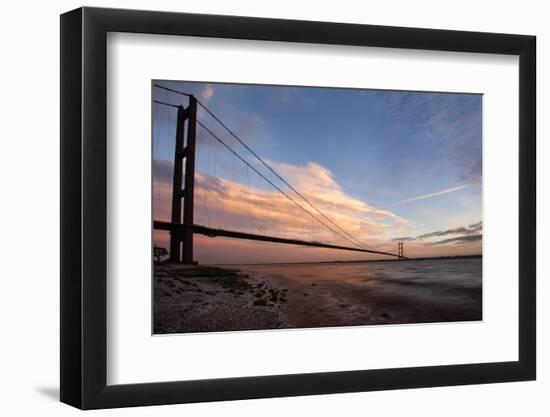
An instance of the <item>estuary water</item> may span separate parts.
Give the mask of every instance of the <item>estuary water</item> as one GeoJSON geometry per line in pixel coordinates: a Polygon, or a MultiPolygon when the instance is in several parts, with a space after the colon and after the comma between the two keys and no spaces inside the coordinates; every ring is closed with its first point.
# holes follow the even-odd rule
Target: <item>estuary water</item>
{"type": "Polygon", "coordinates": [[[466,258],[372,262],[287,264],[269,265],[251,265],[238,267],[258,282],[264,282],[275,288],[285,296],[278,303],[286,319],[286,328],[294,328],[382,324],[417,323],[482,320],[482,257],[466,258]]]}

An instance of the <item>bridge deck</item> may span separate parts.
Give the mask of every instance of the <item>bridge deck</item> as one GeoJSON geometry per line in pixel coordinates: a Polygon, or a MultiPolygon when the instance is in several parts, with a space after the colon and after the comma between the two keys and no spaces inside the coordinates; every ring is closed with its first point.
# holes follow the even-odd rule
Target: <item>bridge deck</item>
{"type": "MultiPolygon", "coordinates": [[[[298,245],[351,251],[376,254],[406,259],[406,258],[393,253],[346,246],[328,244],[320,242],[299,240],[254,234],[234,231],[219,229],[215,229],[200,225],[191,225],[194,234],[200,234],[212,237],[218,236],[248,240],[260,241],[298,245]]],[[[154,229],[172,231],[178,231],[182,232],[188,228],[188,225],[174,223],[161,221],[154,221],[154,229]]]]}

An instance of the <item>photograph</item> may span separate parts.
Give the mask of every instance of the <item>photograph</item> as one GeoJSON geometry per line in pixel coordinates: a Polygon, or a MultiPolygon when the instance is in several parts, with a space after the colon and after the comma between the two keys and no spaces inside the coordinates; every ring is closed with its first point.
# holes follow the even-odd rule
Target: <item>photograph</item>
{"type": "MultiPolygon", "coordinates": [[[[40,222],[41,236],[59,238],[59,254],[38,250],[39,264],[55,266],[57,286],[37,274],[38,290],[9,292],[30,295],[29,308],[21,308],[21,296],[7,307],[13,325],[27,335],[15,344],[50,346],[29,366],[14,365],[9,381],[30,381],[35,394],[12,395],[9,404],[15,411],[34,402],[42,411],[47,397],[83,411],[131,407],[137,413],[181,414],[183,409],[215,415],[311,414],[334,415],[344,410],[379,411],[388,415],[438,415],[451,404],[456,415],[495,414],[538,415],[548,387],[541,383],[537,346],[547,335],[540,328],[537,282],[540,212],[541,156],[537,149],[540,37],[550,32],[542,16],[523,4],[494,14],[494,7],[459,8],[450,13],[403,2],[400,15],[395,6],[347,4],[301,5],[294,1],[288,11],[254,10],[238,1],[205,7],[160,9],[63,6],[57,33],[44,29],[53,22],[44,10],[32,22],[42,34],[29,33],[29,47],[14,46],[22,76],[4,77],[17,94],[6,105],[21,110],[22,118],[6,124],[20,134],[29,123],[59,129],[59,146],[50,146],[41,133],[19,141],[8,138],[7,144],[34,144],[33,151],[5,152],[12,167],[8,182],[21,173],[29,177],[29,186],[15,188],[29,201],[14,205],[24,217],[4,216],[15,228],[10,248],[21,255],[13,268],[28,264],[30,233],[21,232],[21,225],[34,226],[38,205],[50,202],[55,221],[40,222]],[[40,97],[60,100],[30,115],[28,94],[20,94],[36,70],[37,54],[21,54],[21,50],[44,51],[48,32],[58,50],[49,71],[56,81],[34,83],[40,97]],[[51,181],[41,178],[49,169],[56,172],[51,181]],[[59,192],[42,186],[53,181],[59,192]],[[58,222],[58,234],[47,228],[58,222]]],[[[8,281],[30,285],[14,271],[8,281]]]]}
{"type": "Polygon", "coordinates": [[[153,334],[167,334],[423,323],[482,321],[482,111],[483,95],[470,92],[430,92],[307,86],[260,85],[168,80],[151,80],[152,148],[153,334]]]}

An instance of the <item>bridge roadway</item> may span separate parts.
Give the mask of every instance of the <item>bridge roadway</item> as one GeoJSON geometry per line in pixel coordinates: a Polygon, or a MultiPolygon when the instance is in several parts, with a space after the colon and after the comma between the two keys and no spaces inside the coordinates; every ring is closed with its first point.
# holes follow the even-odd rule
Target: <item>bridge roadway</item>
{"type": "MultiPolygon", "coordinates": [[[[313,241],[309,241],[269,236],[219,229],[209,228],[209,227],[193,224],[191,226],[194,234],[200,234],[212,237],[217,237],[217,236],[257,241],[262,241],[296,245],[318,247],[332,249],[378,254],[395,257],[402,259],[407,259],[406,257],[393,253],[360,248],[336,245],[313,241]]],[[[183,232],[189,225],[160,221],[154,221],[154,229],[170,231],[178,231],[183,232]]]]}

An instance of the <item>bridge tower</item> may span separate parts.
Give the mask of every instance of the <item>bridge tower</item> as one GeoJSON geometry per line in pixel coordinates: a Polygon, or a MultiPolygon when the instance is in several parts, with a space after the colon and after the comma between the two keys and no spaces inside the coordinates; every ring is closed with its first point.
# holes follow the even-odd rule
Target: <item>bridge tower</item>
{"type": "Polygon", "coordinates": [[[399,260],[403,260],[405,259],[404,255],[403,246],[404,243],[401,241],[399,242],[398,243],[398,252],[399,260]]]}
{"type": "Polygon", "coordinates": [[[183,230],[174,229],[170,231],[170,261],[178,263],[193,264],[193,223],[195,160],[197,107],[197,100],[192,94],[189,98],[188,108],[179,105],[177,115],[176,138],[174,161],[171,222],[175,224],[183,224],[183,230]],[[184,134],[187,126],[187,135],[184,134]]]}

